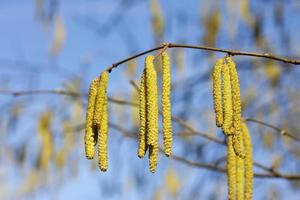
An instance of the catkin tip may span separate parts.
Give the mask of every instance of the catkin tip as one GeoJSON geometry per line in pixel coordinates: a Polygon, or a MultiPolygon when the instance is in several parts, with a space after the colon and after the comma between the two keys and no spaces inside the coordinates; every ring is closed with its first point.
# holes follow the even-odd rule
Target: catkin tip
{"type": "Polygon", "coordinates": [[[228,192],[228,199],[233,200],[235,199],[236,189],[236,156],[233,149],[232,138],[232,136],[228,136],[227,139],[227,174],[228,192]]]}
{"type": "Polygon", "coordinates": [[[156,171],[158,160],[158,146],[156,145],[154,146],[150,145],[149,148],[149,169],[151,173],[155,173],[156,171]]]}

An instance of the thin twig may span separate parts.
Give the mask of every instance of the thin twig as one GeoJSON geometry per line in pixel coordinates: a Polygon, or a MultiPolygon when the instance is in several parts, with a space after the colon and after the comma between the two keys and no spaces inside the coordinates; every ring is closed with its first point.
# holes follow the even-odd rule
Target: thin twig
{"type": "MultiPolygon", "coordinates": [[[[189,160],[183,157],[177,155],[173,153],[170,157],[172,159],[180,162],[185,164],[189,166],[207,169],[215,172],[226,173],[226,168],[220,167],[214,164],[208,163],[197,162],[189,160]]],[[[269,170],[273,168],[269,168],[255,162],[256,165],[261,166],[269,172],[268,174],[260,173],[254,173],[254,176],[258,178],[276,178],[290,180],[300,180],[300,175],[298,174],[284,174],[277,171],[271,170],[269,170]]],[[[116,124],[112,123],[109,123],[110,127],[116,130],[124,136],[124,137],[133,139],[137,139],[136,134],[130,132],[126,130],[122,127],[116,124]]],[[[164,154],[163,148],[160,147],[160,153],[164,154]]]]}
{"type": "MultiPolygon", "coordinates": [[[[74,97],[78,97],[82,96],[83,97],[87,96],[87,93],[80,93],[71,91],[63,90],[57,90],[53,89],[55,90],[38,90],[18,91],[0,90],[0,95],[11,95],[15,97],[29,95],[38,95],[40,94],[45,95],[49,94],[58,95],[64,95],[74,97]]],[[[225,142],[220,140],[221,139],[216,138],[209,134],[197,131],[186,122],[179,118],[175,116],[171,119],[180,125],[190,131],[190,135],[200,136],[207,139],[219,144],[225,144],[225,142]]],[[[253,118],[245,118],[246,121],[252,122],[269,127],[279,132],[281,135],[286,136],[300,143],[300,139],[297,137],[280,128],[253,118]]],[[[137,107],[138,103],[122,100],[110,97],[108,97],[108,100],[113,103],[124,105],[133,106],[137,107]]],[[[138,87],[137,85],[134,81],[130,81],[131,85],[133,85],[138,91],[138,87]]]]}
{"type": "MultiPolygon", "coordinates": [[[[225,53],[232,56],[236,56],[238,55],[243,56],[258,57],[270,59],[275,60],[281,62],[297,65],[300,65],[300,60],[296,59],[292,59],[274,55],[270,53],[261,53],[242,51],[224,49],[213,47],[194,45],[178,44],[172,43],[168,43],[167,47],[170,48],[181,48],[196,49],[201,50],[218,52],[225,53]]],[[[106,70],[110,73],[113,69],[126,62],[136,58],[152,52],[155,51],[166,48],[165,44],[162,45],[145,51],[144,51],[129,57],[113,64],[108,68],[106,70]]]]}
{"type": "Polygon", "coordinates": [[[289,138],[294,140],[295,141],[300,142],[300,138],[299,138],[296,136],[289,133],[285,130],[270,124],[259,120],[258,119],[250,118],[245,118],[245,120],[249,122],[253,122],[259,124],[273,129],[279,133],[280,135],[289,137],[289,138]]]}
{"type": "Polygon", "coordinates": [[[27,95],[35,95],[42,94],[40,95],[46,94],[63,95],[75,97],[83,96],[87,96],[87,94],[70,91],[62,90],[57,90],[53,89],[51,90],[37,90],[19,91],[1,90],[0,91],[0,95],[11,95],[15,97],[27,95]]]}

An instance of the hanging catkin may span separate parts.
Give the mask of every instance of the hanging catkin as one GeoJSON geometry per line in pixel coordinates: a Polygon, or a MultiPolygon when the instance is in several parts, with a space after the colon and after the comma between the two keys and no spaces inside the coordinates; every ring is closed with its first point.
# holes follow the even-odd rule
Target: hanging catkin
{"type": "Polygon", "coordinates": [[[147,143],[149,146],[149,169],[153,174],[156,170],[158,158],[158,96],[157,79],[157,75],[153,64],[154,56],[150,55],[148,56],[147,56],[145,60],[146,84],[146,111],[147,115],[146,119],[147,133],[147,143]]]}
{"type": "Polygon", "coordinates": [[[244,159],[245,165],[245,200],[250,200],[252,199],[253,187],[253,166],[252,149],[251,136],[250,136],[248,128],[245,122],[243,122],[241,126],[244,144],[245,156],[245,161],[244,159]]]}
{"type": "Polygon", "coordinates": [[[230,76],[231,87],[232,99],[232,111],[233,109],[232,124],[231,131],[234,135],[233,142],[234,152],[235,150],[236,155],[242,158],[245,156],[242,147],[244,146],[239,142],[243,140],[239,137],[241,137],[241,108],[240,91],[240,87],[238,75],[235,64],[231,57],[227,56],[226,58],[226,62],[229,68],[230,76]]]}
{"type": "Polygon", "coordinates": [[[96,98],[94,114],[93,122],[94,126],[98,129],[100,128],[101,118],[103,114],[103,107],[106,96],[106,91],[109,77],[109,73],[107,71],[103,71],[100,76],[99,80],[99,84],[96,98]]]}
{"type": "Polygon", "coordinates": [[[222,76],[222,81],[223,99],[223,111],[224,115],[223,124],[222,128],[224,133],[227,135],[229,135],[231,134],[230,129],[232,125],[232,114],[233,116],[232,109],[232,97],[231,92],[230,75],[229,68],[227,64],[223,64],[221,72],[222,76]]]}
{"type": "MultiPolygon", "coordinates": [[[[236,192],[236,196],[238,200],[244,200],[244,177],[245,173],[244,164],[244,159],[238,156],[236,156],[236,188],[237,188],[236,192]]],[[[243,134],[240,134],[239,141],[240,144],[243,148],[243,134]]]]}
{"type": "Polygon", "coordinates": [[[97,130],[98,138],[97,136],[98,142],[98,164],[101,171],[106,171],[108,167],[107,149],[108,131],[108,124],[107,95],[107,87],[109,78],[109,74],[107,71],[103,71],[100,76],[100,78],[98,88],[95,105],[94,115],[94,119],[93,121],[95,126],[97,130]]]}
{"type": "Polygon", "coordinates": [[[157,75],[153,64],[154,56],[150,55],[148,57],[147,55],[145,62],[146,82],[146,99],[147,97],[146,104],[146,108],[147,118],[146,116],[147,124],[146,122],[147,128],[147,141],[148,145],[152,145],[153,146],[157,145],[158,141],[158,96],[157,79],[157,75]]]}
{"type": "Polygon", "coordinates": [[[213,74],[213,94],[214,108],[216,116],[216,124],[218,127],[222,127],[223,123],[223,117],[222,98],[222,81],[221,76],[222,66],[224,62],[224,60],[222,57],[220,60],[219,58],[215,64],[213,74]]]}
{"type": "Polygon", "coordinates": [[[89,89],[88,99],[88,103],[86,115],[85,134],[84,140],[85,144],[85,154],[87,159],[92,159],[94,158],[96,141],[95,138],[96,133],[93,127],[93,122],[94,110],[97,92],[99,80],[99,79],[97,76],[91,83],[89,89]]]}
{"type": "Polygon", "coordinates": [[[146,97],[145,78],[145,73],[143,72],[140,82],[139,95],[139,109],[140,123],[139,138],[138,155],[140,158],[144,157],[148,147],[146,140],[147,134],[146,136],[147,131],[146,124],[146,97]]]}
{"type": "Polygon", "coordinates": [[[236,189],[236,156],[233,149],[232,138],[234,136],[230,135],[227,138],[227,173],[228,191],[228,198],[229,200],[233,200],[235,199],[236,189]]]}
{"type": "Polygon", "coordinates": [[[162,79],[162,116],[163,136],[164,142],[165,154],[166,156],[170,156],[172,151],[172,131],[171,110],[170,94],[171,90],[171,80],[170,65],[170,61],[169,56],[167,52],[163,52],[162,55],[162,72],[163,70],[162,79]]]}
{"type": "Polygon", "coordinates": [[[105,95],[103,103],[102,115],[100,124],[100,128],[98,130],[98,164],[101,171],[107,171],[108,165],[107,145],[108,141],[108,107],[107,96],[105,95]]]}

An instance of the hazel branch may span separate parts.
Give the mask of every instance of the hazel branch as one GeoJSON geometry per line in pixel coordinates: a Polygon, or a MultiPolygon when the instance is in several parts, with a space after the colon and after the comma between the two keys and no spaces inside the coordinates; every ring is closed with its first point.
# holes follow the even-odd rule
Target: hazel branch
{"type": "Polygon", "coordinates": [[[131,56],[127,58],[113,64],[108,68],[106,70],[110,73],[113,69],[118,67],[118,66],[131,60],[139,57],[152,52],[155,51],[163,49],[163,51],[167,48],[179,48],[196,49],[200,50],[218,52],[225,53],[232,56],[241,56],[256,57],[265,58],[278,61],[280,62],[287,63],[295,65],[300,65],[300,60],[298,59],[285,58],[285,57],[274,55],[270,53],[262,53],[243,51],[231,50],[213,47],[194,45],[181,44],[171,43],[165,43],[160,46],[147,50],[131,56]]]}

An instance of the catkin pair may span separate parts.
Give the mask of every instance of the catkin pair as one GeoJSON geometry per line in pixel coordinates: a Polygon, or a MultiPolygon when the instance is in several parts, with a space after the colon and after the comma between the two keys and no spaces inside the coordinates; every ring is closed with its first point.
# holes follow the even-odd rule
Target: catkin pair
{"type": "Polygon", "coordinates": [[[229,68],[230,80],[231,87],[232,101],[232,109],[233,113],[232,118],[232,123],[231,132],[233,132],[234,133],[233,142],[234,151],[239,157],[244,158],[245,156],[243,149],[242,141],[241,126],[241,106],[240,91],[240,87],[238,75],[235,64],[231,57],[227,55],[226,60],[226,62],[229,68]]]}
{"type": "Polygon", "coordinates": [[[220,126],[225,134],[226,135],[230,135],[230,130],[232,123],[232,98],[231,93],[230,76],[230,72],[228,67],[225,62],[225,58],[222,58],[217,60],[214,67],[213,76],[213,92],[214,108],[216,116],[216,124],[219,128],[220,126]]]}
{"type": "MultiPolygon", "coordinates": [[[[147,101],[151,101],[146,97],[149,97],[150,93],[149,95],[146,89],[150,87],[149,83],[147,86],[147,84],[146,67],[142,75],[140,83],[139,98],[139,106],[140,122],[139,141],[138,152],[138,156],[141,158],[145,156],[147,150],[149,149],[149,170],[153,173],[156,171],[158,155],[158,125],[155,124],[159,122],[158,121],[158,118],[156,120],[156,115],[152,115],[156,112],[156,106],[154,106],[150,109],[155,109],[151,111],[147,105],[147,101]],[[148,142],[149,132],[148,127],[150,123],[153,128],[157,126],[157,130],[157,131],[152,132],[151,136],[154,141],[154,143],[150,144],[148,142]],[[148,120],[149,116],[149,112],[152,116],[153,121],[148,120]],[[157,138],[157,142],[156,142],[154,137],[156,137],[157,138]]],[[[146,57],[146,66],[150,68],[149,63],[152,59],[153,58],[149,56],[148,61],[146,57]]],[[[153,88],[157,87],[157,85],[156,87],[153,81],[150,86],[153,88]]],[[[152,77],[150,78],[155,79],[155,76],[151,75],[152,77]]],[[[157,103],[153,101],[152,103],[157,104],[157,103]]],[[[157,107],[157,112],[158,112],[158,108],[157,107]]]]}
{"type": "Polygon", "coordinates": [[[245,152],[245,157],[244,159],[236,155],[233,148],[233,135],[228,136],[227,144],[228,142],[227,151],[227,164],[228,186],[228,199],[248,200],[252,200],[253,188],[253,169],[252,146],[251,139],[248,128],[245,122],[241,122],[241,136],[239,141],[243,148],[245,152]]]}
{"type": "MultiPolygon", "coordinates": [[[[150,171],[154,173],[156,169],[158,156],[158,99],[157,76],[156,71],[153,64],[154,56],[150,55],[145,58],[145,68],[140,82],[139,99],[140,128],[139,135],[139,140],[138,155],[141,159],[145,154],[148,148],[149,150],[149,165],[150,171]]],[[[172,151],[172,132],[171,109],[170,95],[171,87],[170,60],[168,55],[165,51],[162,54],[162,73],[163,71],[162,80],[162,117],[163,135],[165,151],[165,156],[170,156],[172,151]]]]}
{"type": "Polygon", "coordinates": [[[242,147],[240,143],[241,138],[240,130],[241,108],[240,91],[240,87],[238,78],[238,74],[234,63],[230,56],[228,56],[225,58],[218,59],[214,67],[213,76],[213,92],[214,108],[216,115],[216,126],[221,127],[225,135],[233,135],[232,140],[234,150],[236,155],[242,158],[246,157],[245,156],[242,147]]]}
{"type": "Polygon", "coordinates": [[[99,167],[101,171],[106,171],[108,167],[107,150],[108,126],[107,95],[107,89],[109,74],[107,71],[101,73],[100,77],[93,80],[90,85],[89,91],[87,112],[86,115],[85,140],[85,151],[87,159],[93,159],[95,152],[95,146],[98,142],[98,161],[99,167]]]}

